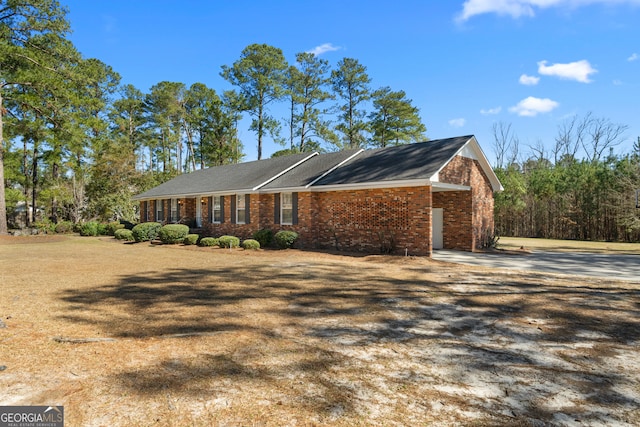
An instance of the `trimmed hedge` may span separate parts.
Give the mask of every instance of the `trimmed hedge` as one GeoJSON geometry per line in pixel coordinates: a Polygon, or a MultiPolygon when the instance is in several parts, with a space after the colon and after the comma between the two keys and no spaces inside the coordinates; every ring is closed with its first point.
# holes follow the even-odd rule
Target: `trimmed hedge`
{"type": "Polygon", "coordinates": [[[260,244],[257,240],[253,239],[247,239],[242,242],[242,247],[246,250],[255,250],[260,249],[261,245],[260,244]]]}
{"type": "Polygon", "coordinates": [[[183,243],[185,245],[196,245],[200,236],[197,234],[189,234],[184,238],[183,243]]]}
{"type": "Polygon", "coordinates": [[[135,242],[149,241],[157,239],[159,231],[162,227],[161,223],[155,222],[146,222],[137,225],[133,227],[132,231],[135,242]]]}
{"type": "Polygon", "coordinates": [[[134,241],[134,237],[132,231],[124,228],[122,229],[115,230],[114,237],[119,240],[132,241],[134,241]]]}
{"type": "Polygon", "coordinates": [[[260,246],[263,247],[267,247],[272,243],[274,235],[272,230],[268,229],[263,229],[256,231],[253,235],[253,239],[259,242],[260,246]]]}
{"type": "Polygon", "coordinates": [[[240,240],[239,238],[234,236],[225,235],[218,238],[220,247],[224,248],[228,248],[239,247],[240,245],[240,240]]]}
{"type": "Polygon", "coordinates": [[[288,230],[282,230],[278,232],[274,236],[277,246],[282,249],[287,249],[293,247],[294,244],[298,237],[298,233],[288,230]]]}
{"type": "Polygon", "coordinates": [[[198,245],[204,247],[208,247],[219,246],[219,241],[217,238],[209,237],[203,237],[198,243],[198,245]]]}
{"type": "Polygon", "coordinates": [[[79,232],[81,236],[98,236],[99,234],[99,225],[97,222],[93,221],[89,221],[80,225],[79,232]]]}
{"type": "Polygon", "coordinates": [[[183,224],[169,224],[160,228],[158,235],[159,239],[165,244],[173,244],[182,243],[190,231],[188,226],[183,224]]]}
{"type": "Polygon", "coordinates": [[[120,229],[124,229],[125,225],[117,221],[113,221],[106,224],[105,229],[106,227],[106,234],[111,236],[115,236],[115,232],[120,229]]]}

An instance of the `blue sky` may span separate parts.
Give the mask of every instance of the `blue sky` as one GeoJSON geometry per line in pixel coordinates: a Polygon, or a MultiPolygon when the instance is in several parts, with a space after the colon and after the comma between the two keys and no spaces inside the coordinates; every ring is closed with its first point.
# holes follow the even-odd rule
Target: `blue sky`
{"type": "MultiPolygon", "coordinates": [[[[354,58],[367,67],[373,89],[389,85],[394,90],[404,90],[419,110],[430,140],[474,133],[489,158],[493,162],[492,123],[509,123],[520,141],[520,153],[525,154],[530,146],[552,146],[560,124],[572,116],[584,117],[587,113],[629,126],[625,142],[616,148],[616,152],[629,152],[640,131],[640,0],[554,0],[362,1],[328,0],[320,2],[296,1],[120,0],[60,0],[68,8],[72,29],[71,40],[85,57],[97,58],[113,67],[122,77],[122,83],[132,84],[144,92],[159,81],[200,82],[221,92],[233,87],[219,75],[222,65],[231,65],[249,43],[265,43],[280,48],[292,64],[298,52],[315,50],[333,66],[344,57],[354,58]]],[[[256,159],[256,136],[245,128],[240,130],[247,161],[256,159]]],[[[263,148],[263,158],[282,148],[267,141],[263,148]]],[[[279,119],[287,115],[284,105],[272,111],[279,119]]]]}

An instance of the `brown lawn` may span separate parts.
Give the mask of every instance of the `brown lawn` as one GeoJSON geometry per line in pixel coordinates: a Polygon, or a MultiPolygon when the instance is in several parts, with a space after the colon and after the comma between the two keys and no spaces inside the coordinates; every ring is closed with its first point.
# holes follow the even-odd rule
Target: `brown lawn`
{"type": "Polygon", "coordinates": [[[250,251],[119,243],[111,238],[43,237],[0,239],[0,370],[0,405],[64,405],[67,426],[346,425],[640,425],[640,284],[534,273],[524,275],[438,263],[425,258],[341,255],[296,251],[250,251]]]}

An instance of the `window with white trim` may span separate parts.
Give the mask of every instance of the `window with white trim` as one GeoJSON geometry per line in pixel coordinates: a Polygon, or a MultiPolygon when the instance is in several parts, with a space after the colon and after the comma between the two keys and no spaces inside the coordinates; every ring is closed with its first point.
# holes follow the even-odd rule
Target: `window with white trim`
{"type": "Polygon", "coordinates": [[[171,211],[170,222],[177,222],[178,220],[178,199],[172,197],[171,202],[171,211]]]}
{"type": "Polygon", "coordinates": [[[236,223],[239,224],[245,224],[246,220],[246,210],[245,195],[243,194],[238,194],[236,197],[236,223]]]}
{"type": "Polygon", "coordinates": [[[213,204],[212,208],[213,210],[212,222],[215,223],[221,223],[222,221],[222,209],[221,196],[212,196],[213,204]]]}
{"type": "Polygon", "coordinates": [[[163,207],[162,205],[163,201],[161,200],[156,200],[155,202],[156,212],[155,219],[158,223],[159,222],[163,221],[163,217],[162,219],[163,213],[163,207]]]}
{"type": "Polygon", "coordinates": [[[281,193],[280,202],[280,213],[281,219],[280,217],[281,224],[288,225],[293,224],[293,200],[292,193],[281,193]]]}

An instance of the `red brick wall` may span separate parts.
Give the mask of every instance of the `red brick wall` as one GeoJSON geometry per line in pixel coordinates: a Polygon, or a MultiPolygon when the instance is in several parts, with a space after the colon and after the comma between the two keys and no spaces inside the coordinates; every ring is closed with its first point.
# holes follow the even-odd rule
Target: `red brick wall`
{"type": "Polygon", "coordinates": [[[431,187],[409,187],[395,189],[379,189],[348,191],[335,191],[323,193],[314,193],[316,210],[315,233],[317,247],[333,249],[372,252],[406,253],[413,255],[431,255],[431,187]]]}
{"type": "Polygon", "coordinates": [[[482,246],[482,237],[488,234],[493,234],[494,228],[493,215],[494,201],[493,192],[490,182],[477,161],[472,159],[457,156],[439,173],[440,182],[467,186],[471,186],[471,191],[439,192],[434,194],[433,208],[443,208],[444,223],[443,230],[445,248],[472,251],[478,249],[482,246]]]}
{"type": "MultiPolygon", "coordinates": [[[[225,196],[224,207],[224,222],[220,224],[208,224],[208,197],[202,205],[203,228],[207,229],[207,234],[218,237],[225,234],[234,235],[242,239],[251,238],[254,232],[262,228],[269,228],[275,232],[285,229],[296,231],[300,236],[295,246],[301,248],[332,248],[341,250],[377,253],[388,251],[394,253],[416,255],[430,255],[432,250],[431,243],[431,207],[443,208],[444,217],[443,232],[445,248],[473,251],[480,246],[482,236],[493,231],[493,193],[489,181],[476,161],[458,156],[440,172],[440,182],[470,186],[472,191],[449,191],[432,193],[430,186],[383,189],[298,193],[298,223],[294,225],[274,224],[274,194],[251,194],[249,208],[250,224],[232,224],[232,218],[236,215],[231,210],[231,196],[225,196]]],[[[195,219],[195,198],[182,199],[181,217],[195,219]]],[[[154,201],[149,201],[152,214],[151,221],[155,213],[154,201]]],[[[169,206],[165,206],[164,212],[168,212],[169,206]]]]}

